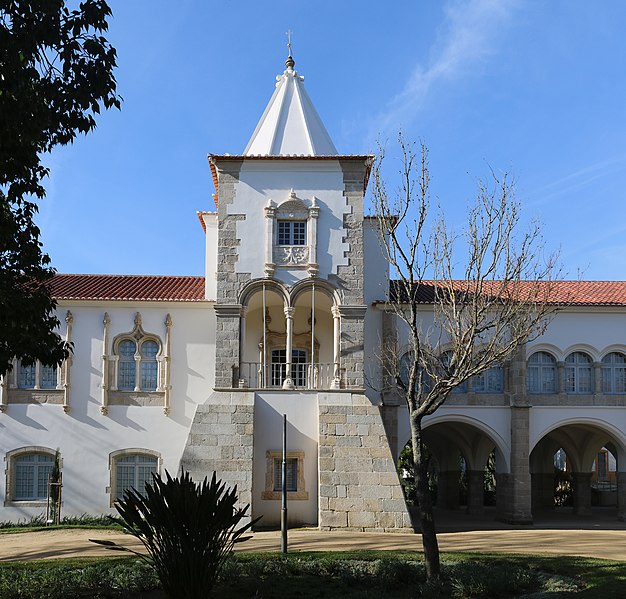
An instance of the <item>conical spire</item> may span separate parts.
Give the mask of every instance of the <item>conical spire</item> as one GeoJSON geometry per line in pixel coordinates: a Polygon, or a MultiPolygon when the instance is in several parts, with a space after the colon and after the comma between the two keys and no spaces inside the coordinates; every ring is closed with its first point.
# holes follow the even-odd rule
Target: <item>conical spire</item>
{"type": "Polygon", "coordinates": [[[276,88],[245,150],[243,155],[305,155],[309,156],[322,155],[337,155],[337,151],[303,85],[304,78],[294,70],[295,63],[290,50],[289,55],[285,63],[287,68],[282,75],[277,76],[276,88]]]}

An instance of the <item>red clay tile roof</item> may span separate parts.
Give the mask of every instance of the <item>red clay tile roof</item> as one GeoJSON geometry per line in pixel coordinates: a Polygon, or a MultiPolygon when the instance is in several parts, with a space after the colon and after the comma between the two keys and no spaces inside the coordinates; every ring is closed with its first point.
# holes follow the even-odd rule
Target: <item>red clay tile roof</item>
{"type": "MultiPolygon", "coordinates": [[[[549,286],[548,294],[550,303],[574,306],[626,306],[626,281],[556,281],[551,283],[544,283],[545,287],[549,286]]],[[[434,303],[436,285],[431,281],[422,281],[416,291],[417,303],[424,304],[434,303]]],[[[406,295],[396,281],[391,281],[390,286],[391,295],[397,294],[406,301],[406,295]]],[[[468,284],[462,281],[454,281],[454,288],[459,291],[464,290],[468,284]]],[[[532,282],[522,282],[530,290],[532,282]]],[[[488,281],[484,287],[487,292],[489,288],[488,281]]],[[[493,286],[498,282],[490,282],[493,286]]]]}
{"type": "Polygon", "coordinates": [[[130,275],[56,274],[51,281],[52,295],[56,300],[90,300],[143,301],[180,301],[191,302],[204,300],[205,284],[205,277],[193,276],[162,276],[130,275]]]}

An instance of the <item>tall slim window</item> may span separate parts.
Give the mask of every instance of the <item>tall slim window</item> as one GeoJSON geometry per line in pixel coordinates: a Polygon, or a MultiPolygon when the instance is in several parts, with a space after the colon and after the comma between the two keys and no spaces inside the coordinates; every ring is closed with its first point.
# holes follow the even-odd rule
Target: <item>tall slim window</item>
{"type": "Polygon", "coordinates": [[[527,367],[527,387],[529,393],[538,394],[552,394],[556,393],[556,361],[553,355],[546,352],[540,351],[534,353],[528,358],[527,367]]]}
{"type": "Polygon", "coordinates": [[[566,357],[565,362],[565,391],[568,393],[592,393],[594,389],[593,362],[590,356],[583,352],[573,352],[566,357]]]}
{"type": "Polygon", "coordinates": [[[50,367],[41,365],[40,369],[40,373],[41,381],[40,385],[42,389],[53,389],[57,387],[57,367],[50,367]]]}
{"type": "Polygon", "coordinates": [[[157,473],[158,465],[158,459],[154,456],[143,454],[132,454],[120,457],[115,460],[115,496],[118,500],[123,497],[124,491],[133,488],[141,493],[144,491],[146,482],[152,482],[152,473],[157,473]]]}
{"type": "Polygon", "coordinates": [[[285,245],[289,246],[294,245],[306,245],[306,229],[307,225],[306,221],[278,220],[278,245],[285,245]]]}
{"type": "Polygon", "coordinates": [[[14,476],[13,499],[17,501],[40,500],[45,500],[47,497],[48,483],[48,478],[52,471],[54,460],[54,455],[42,453],[27,453],[14,458],[13,462],[14,476]]]}
{"type": "Polygon", "coordinates": [[[626,357],[623,353],[612,352],[602,358],[602,391],[605,393],[626,393],[626,357]]]}
{"type": "Polygon", "coordinates": [[[119,344],[118,354],[119,352],[118,377],[118,388],[125,391],[134,390],[135,386],[136,370],[135,353],[136,349],[136,345],[134,341],[126,339],[119,344]]]}
{"type": "Polygon", "coordinates": [[[157,389],[158,373],[158,366],[156,357],[158,352],[158,344],[150,340],[142,342],[141,349],[141,380],[140,389],[146,391],[153,391],[157,389]]]}
{"type": "Polygon", "coordinates": [[[36,378],[36,365],[25,365],[22,363],[20,363],[18,371],[18,379],[17,383],[19,388],[30,389],[35,388],[36,378]]]}

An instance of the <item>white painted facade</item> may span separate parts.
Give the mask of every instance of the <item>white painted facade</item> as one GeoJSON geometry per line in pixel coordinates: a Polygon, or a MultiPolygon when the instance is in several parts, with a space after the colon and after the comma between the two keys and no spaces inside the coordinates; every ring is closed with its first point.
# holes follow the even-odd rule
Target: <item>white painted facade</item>
{"type": "MultiPolygon", "coordinates": [[[[390,274],[378,244],[375,221],[363,215],[363,196],[372,157],[338,155],[290,60],[243,155],[210,156],[217,211],[197,213],[206,234],[206,276],[200,281],[159,280],[171,291],[155,298],[146,290],[150,277],[121,278],[126,288],[112,288],[117,279],[66,278],[57,309],[63,337],[68,334],[67,314],[75,350],[70,363],[59,370],[57,390],[20,388],[18,369],[3,378],[0,388],[0,452],[5,464],[5,476],[0,478],[0,520],[19,520],[43,513],[46,502],[40,497],[25,499],[16,492],[18,456],[60,452],[63,477],[63,515],[111,513],[117,454],[157,456],[157,471],[175,474],[185,467],[197,478],[216,472],[230,484],[237,484],[242,499],[265,526],[275,526],[281,519],[271,461],[281,448],[282,414],[288,418],[288,451],[299,460],[297,488],[290,493],[290,522],[326,528],[392,529],[410,526],[394,462],[410,435],[405,410],[390,393],[382,394],[380,348],[388,327],[395,326],[384,309],[390,274]],[[154,339],[159,346],[156,389],[120,389],[121,339],[138,339],[134,360],[138,384],[142,371],[141,340],[154,339]],[[279,223],[301,223],[302,243],[279,243],[279,223]],[[180,291],[178,284],[196,285],[194,293],[180,291]]],[[[591,504],[584,485],[599,449],[607,446],[617,461],[620,518],[626,511],[626,392],[606,392],[598,382],[589,393],[568,393],[563,384],[564,363],[573,351],[590,355],[595,378],[602,377],[602,359],[613,351],[626,355],[626,294],[620,306],[592,305],[568,308],[556,316],[545,333],[504,367],[503,389],[496,393],[457,393],[426,422],[427,441],[438,462],[442,506],[457,507],[454,485],[462,455],[471,479],[476,481],[493,449],[499,481],[499,516],[515,522],[529,522],[536,507],[548,505],[554,450],[564,447],[575,479],[578,514],[588,513],[591,504]],[[538,350],[552,355],[560,378],[553,393],[533,394],[526,389],[527,359],[538,350]]],[[[470,483],[471,509],[481,509],[480,489],[470,483]]],[[[432,310],[424,305],[424,329],[432,326],[432,310]]],[[[400,353],[407,349],[401,326],[397,331],[400,353]]]]}

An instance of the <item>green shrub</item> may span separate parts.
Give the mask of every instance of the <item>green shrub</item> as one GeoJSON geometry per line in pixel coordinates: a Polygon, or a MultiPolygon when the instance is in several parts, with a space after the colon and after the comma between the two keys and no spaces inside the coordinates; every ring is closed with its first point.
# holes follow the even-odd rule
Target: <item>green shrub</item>
{"type": "MultiPolygon", "coordinates": [[[[145,545],[164,592],[172,599],[200,599],[210,592],[225,561],[229,557],[236,542],[244,540],[242,534],[253,526],[252,522],[239,526],[249,507],[237,508],[237,488],[226,490],[225,484],[217,480],[214,472],[210,483],[206,477],[201,484],[196,484],[186,471],[178,478],[172,478],[166,470],[166,480],[154,474],[152,484],[146,483],[143,494],[134,489],[127,490],[115,506],[120,515],[117,520],[124,530],[138,538],[145,545]]],[[[99,542],[118,549],[113,542],[99,542]]]]}

